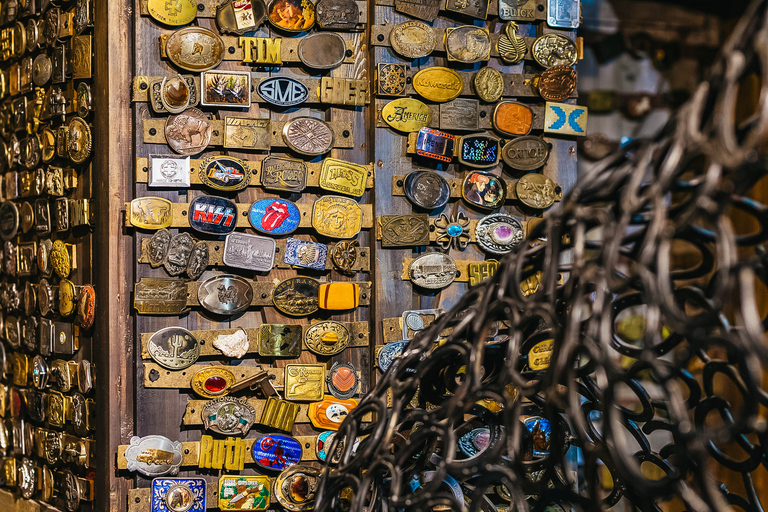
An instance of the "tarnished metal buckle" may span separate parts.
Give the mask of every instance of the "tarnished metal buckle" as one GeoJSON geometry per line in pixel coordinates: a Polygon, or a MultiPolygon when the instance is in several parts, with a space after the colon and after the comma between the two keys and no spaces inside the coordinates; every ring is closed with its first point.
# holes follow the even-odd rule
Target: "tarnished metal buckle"
{"type": "Polygon", "coordinates": [[[200,354],[200,346],[197,340],[191,332],[181,327],[167,327],[156,332],[151,336],[147,344],[147,350],[151,358],[160,365],[171,370],[183,370],[194,364],[197,360],[200,354]]]}
{"type": "Polygon", "coordinates": [[[358,251],[359,243],[355,240],[351,241],[340,241],[335,244],[331,252],[331,256],[333,263],[339,272],[347,274],[355,273],[354,266],[358,256],[358,251]]]}
{"type": "Polygon", "coordinates": [[[491,47],[490,35],[487,28],[470,25],[466,25],[457,27],[445,29],[445,35],[444,44],[448,60],[466,63],[472,63],[489,60],[491,47]]]}
{"type": "Polygon", "coordinates": [[[315,70],[327,70],[334,69],[342,64],[345,60],[347,51],[346,42],[339,34],[332,32],[323,32],[308,35],[301,38],[298,48],[298,54],[299,58],[304,65],[315,70]]]}
{"type": "Polygon", "coordinates": [[[316,6],[316,11],[317,23],[320,28],[334,30],[354,30],[361,29],[360,16],[360,11],[355,0],[320,0],[316,6]]]}
{"type": "Polygon", "coordinates": [[[223,260],[224,264],[236,268],[242,268],[262,272],[270,272],[274,264],[276,245],[275,240],[270,238],[240,233],[232,233],[225,238],[223,260]]]}
{"type": "Polygon", "coordinates": [[[269,156],[262,161],[261,172],[261,183],[264,188],[270,190],[284,191],[294,193],[300,193],[306,187],[307,171],[306,163],[300,160],[274,156],[269,156]]]}
{"type": "Polygon", "coordinates": [[[379,217],[381,242],[383,247],[407,247],[423,245],[429,245],[430,239],[430,233],[429,216],[425,214],[413,214],[411,215],[403,215],[383,216],[379,217]]]}
{"type": "Polygon", "coordinates": [[[510,140],[502,147],[501,156],[505,164],[514,169],[528,171],[538,169],[544,166],[548,160],[550,153],[550,144],[540,137],[536,136],[527,136],[515,138],[510,140]]]}
{"type": "Polygon", "coordinates": [[[368,81],[360,79],[334,78],[323,76],[321,82],[319,94],[320,102],[337,105],[362,106],[366,105],[369,100],[369,92],[368,81]]]}
{"type": "Polygon", "coordinates": [[[432,22],[437,18],[440,7],[442,3],[440,0],[395,0],[394,5],[395,10],[408,15],[425,21],[432,22]]]}
{"type": "Polygon", "coordinates": [[[572,66],[576,63],[578,54],[576,46],[572,40],[560,34],[550,33],[541,36],[536,39],[532,46],[531,51],[536,62],[545,68],[561,65],[568,66],[572,66]]]}
{"type": "Polygon", "coordinates": [[[219,434],[228,436],[237,435],[246,435],[255,421],[256,410],[243,398],[223,397],[215,398],[207,402],[202,412],[202,416],[205,428],[213,431],[219,434]]]}
{"type": "Polygon", "coordinates": [[[318,308],[318,295],[320,286],[320,282],[312,278],[306,277],[293,277],[285,280],[276,285],[272,293],[272,300],[275,307],[279,310],[286,314],[296,316],[304,316],[314,313],[318,308]]]}
{"type": "Polygon", "coordinates": [[[408,67],[402,64],[386,63],[378,63],[377,86],[377,94],[380,96],[405,96],[407,71],[408,67]]]}
{"type": "Polygon", "coordinates": [[[274,324],[262,324],[259,331],[258,351],[260,356],[265,357],[299,357],[301,353],[303,329],[300,325],[274,324]]]}
{"type": "Polygon", "coordinates": [[[161,36],[160,40],[167,56],[175,66],[185,70],[198,73],[212,69],[218,66],[223,59],[225,46],[221,38],[211,30],[201,27],[189,26],[176,31],[166,37],[161,36]]]}
{"type": "Polygon", "coordinates": [[[224,129],[223,144],[225,148],[236,149],[263,150],[271,150],[271,120],[264,118],[247,118],[226,116],[224,119],[224,129]]]}
{"type": "Polygon", "coordinates": [[[334,132],[330,125],[318,119],[309,117],[299,117],[293,119],[284,125],[282,133],[283,140],[289,148],[298,153],[311,156],[321,155],[331,150],[334,144],[334,132]]]}
{"type": "Polygon", "coordinates": [[[209,144],[212,134],[211,122],[206,114],[196,108],[189,108],[181,113],[167,117],[164,131],[166,140],[171,149],[177,153],[184,155],[194,155],[203,151],[209,144]]]}
{"type": "Polygon", "coordinates": [[[180,279],[146,278],[142,278],[134,287],[134,307],[139,314],[170,315],[180,315],[189,310],[187,306],[187,281],[180,279]]]}
{"type": "Polygon", "coordinates": [[[560,187],[549,178],[540,173],[530,173],[523,176],[516,184],[516,191],[518,199],[527,206],[538,209],[544,209],[550,207],[554,202],[558,200],[561,194],[560,187]]]}
{"type": "Polygon", "coordinates": [[[446,129],[468,131],[473,131],[478,129],[479,110],[480,106],[478,100],[472,99],[458,98],[446,103],[439,104],[440,129],[446,129]]]}

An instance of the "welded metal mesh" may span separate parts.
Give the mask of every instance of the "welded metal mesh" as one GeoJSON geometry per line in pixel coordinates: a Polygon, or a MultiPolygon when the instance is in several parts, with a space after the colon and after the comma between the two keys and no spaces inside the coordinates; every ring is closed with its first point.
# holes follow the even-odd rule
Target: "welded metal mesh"
{"type": "Polygon", "coordinates": [[[514,253],[505,257],[494,277],[471,289],[458,305],[414,339],[342,425],[335,442],[344,441],[343,455],[325,471],[317,497],[316,511],[344,508],[344,495],[354,510],[427,510],[440,505],[454,509],[495,510],[491,503],[521,510],[609,508],[623,499],[645,511],[669,501],[675,509],[724,511],[729,503],[745,510],[761,510],[753,478],[766,462],[766,393],[762,386],[766,349],[768,256],[762,245],[768,238],[768,208],[748,198],[748,191],[767,173],[764,153],[768,124],[768,2],[753,3],[715,64],[710,77],[657,137],[641,146],[631,144],[579,178],[558,212],[551,212],[514,253]],[[737,117],[739,98],[751,76],[761,96],[753,115],[737,117]],[[487,430],[485,441],[467,454],[459,448],[467,434],[478,428],[487,430]],[[523,294],[532,275],[539,287],[534,294],[523,294]],[[379,421],[365,425],[362,416],[374,412],[379,421]],[[445,329],[453,330],[440,346],[434,342],[445,329]],[[486,338],[499,325],[502,338],[486,338]],[[547,367],[548,340],[553,340],[550,363],[547,367]],[[737,485],[720,485],[725,477],[737,485]]]}

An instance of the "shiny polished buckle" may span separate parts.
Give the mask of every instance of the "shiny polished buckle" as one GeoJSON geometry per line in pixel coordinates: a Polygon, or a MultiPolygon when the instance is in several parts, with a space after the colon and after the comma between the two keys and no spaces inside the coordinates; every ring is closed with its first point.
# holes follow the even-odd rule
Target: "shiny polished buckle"
{"type": "Polygon", "coordinates": [[[239,276],[227,274],[210,277],[199,285],[198,292],[198,300],[201,306],[212,313],[222,315],[232,315],[245,310],[253,303],[253,289],[250,282],[239,276]]]}
{"type": "Polygon", "coordinates": [[[191,179],[190,156],[158,155],[150,155],[148,165],[149,174],[148,181],[148,187],[164,187],[187,188],[190,186],[191,179]]]}
{"type": "Polygon", "coordinates": [[[201,435],[198,468],[224,469],[231,471],[242,471],[244,468],[246,449],[245,440],[238,438],[229,437],[224,440],[214,439],[210,435],[201,435]]]}
{"type": "Polygon", "coordinates": [[[323,396],[323,387],[325,375],[325,367],[321,364],[289,364],[285,366],[284,383],[284,396],[286,400],[297,401],[313,401],[322,400],[323,396]]]}
{"type": "Polygon", "coordinates": [[[416,145],[416,153],[420,156],[434,159],[445,162],[449,162],[453,159],[456,137],[449,133],[429,128],[424,127],[419,130],[416,145]]]}
{"type": "Polygon", "coordinates": [[[350,333],[348,329],[344,324],[334,321],[322,321],[309,326],[304,335],[304,342],[309,350],[319,355],[326,356],[330,356],[335,355],[341,352],[348,346],[350,339],[350,333]]]}
{"type": "Polygon", "coordinates": [[[130,443],[125,452],[125,456],[128,471],[136,471],[146,476],[152,477],[177,474],[182,463],[183,457],[181,441],[172,441],[160,435],[151,435],[142,437],[135,436],[131,438],[130,443]]]}
{"type": "Polygon", "coordinates": [[[291,402],[273,397],[268,397],[265,404],[261,417],[258,423],[266,427],[272,428],[286,432],[291,432],[297,415],[300,409],[299,405],[291,402]]]}

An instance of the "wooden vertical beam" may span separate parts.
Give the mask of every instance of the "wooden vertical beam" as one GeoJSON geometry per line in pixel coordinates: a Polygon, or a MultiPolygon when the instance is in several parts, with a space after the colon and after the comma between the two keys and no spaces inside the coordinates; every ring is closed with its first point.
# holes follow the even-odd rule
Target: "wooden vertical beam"
{"type": "Polygon", "coordinates": [[[93,362],[96,366],[96,402],[97,406],[96,455],[96,495],[93,510],[116,512],[127,511],[127,492],[133,485],[133,480],[119,477],[115,469],[115,458],[118,445],[127,443],[133,433],[134,401],[133,345],[130,318],[133,250],[131,240],[123,227],[121,208],[132,190],[132,144],[133,138],[130,88],[133,71],[133,37],[132,22],[135,6],[131,0],[111,0],[95,3],[94,60],[95,68],[93,90],[95,110],[94,115],[93,199],[95,208],[93,255],[95,287],[97,291],[97,313],[95,327],[93,362]]]}

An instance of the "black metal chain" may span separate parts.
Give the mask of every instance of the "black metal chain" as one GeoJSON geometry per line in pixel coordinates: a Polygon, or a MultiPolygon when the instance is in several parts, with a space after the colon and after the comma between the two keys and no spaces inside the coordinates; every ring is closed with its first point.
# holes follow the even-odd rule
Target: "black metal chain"
{"type": "Polygon", "coordinates": [[[343,454],[326,465],[316,496],[316,511],[495,510],[494,503],[515,510],[601,510],[625,500],[641,510],[658,510],[664,501],[681,500],[688,510],[721,512],[730,504],[748,510],[762,510],[752,474],[767,461],[768,423],[759,408],[768,406],[768,396],[762,384],[768,353],[764,337],[768,316],[761,317],[755,290],[768,287],[768,254],[762,246],[768,239],[768,207],[745,197],[750,188],[768,173],[764,150],[768,133],[768,1],[755,1],[735,29],[708,78],[655,139],[623,148],[580,177],[559,210],[550,214],[513,253],[505,257],[494,276],[469,291],[455,307],[415,338],[343,423],[329,453],[342,446],[343,454]],[[761,95],[753,116],[736,125],[735,116],[741,81],[751,74],[762,80],[761,95]],[[486,442],[470,455],[459,449],[460,440],[478,426],[486,430],[486,442]],[[743,226],[733,226],[730,214],[737,210],[756,219],[759,231],[740,235],[743,226]],[[728,471],[744,484],[738,495],[731,492],[719,481],[728,471]],[[536,293],[525,295],[520,285],[531,276],[539,283],[536,293]],[[486,339],[492,325],[500,325],[503,338],[486,339]],[[537,354],[551,356],[548,365],[532,360],[537,354]],[[438,347],[435,341],[447,328],[451,334],[438,347]],[[681,245],[697,257],[679,258],[681,245]],[[378,419],[370,425],[361,421],[370,412],[378,419]]]}

